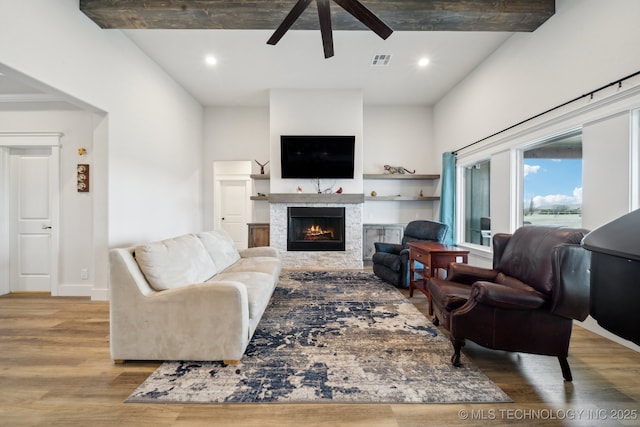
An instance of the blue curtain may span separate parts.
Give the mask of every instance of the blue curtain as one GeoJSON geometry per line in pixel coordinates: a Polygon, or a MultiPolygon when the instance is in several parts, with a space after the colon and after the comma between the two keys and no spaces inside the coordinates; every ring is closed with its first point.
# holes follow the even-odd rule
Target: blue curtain
{"type": "Polygon", "coordinates": [[[456,174],[456,154],[451,152],[444,152],[442,158],[441,190],[440,209],[440,222],[449,225],[449,232],[444,240],[447,245],[453,245],[456,240],[455,217],[456,174]]]}

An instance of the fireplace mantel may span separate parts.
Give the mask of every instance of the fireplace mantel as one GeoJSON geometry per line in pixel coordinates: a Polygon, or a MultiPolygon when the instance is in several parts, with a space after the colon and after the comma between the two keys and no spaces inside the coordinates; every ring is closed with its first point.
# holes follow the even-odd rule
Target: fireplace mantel
{"type": "Polygon", "coordinates": [[[326,194],[304,193],[270,193],[268,199],[270,203],[328,203],[351,204],[360,204],[364,203],[364,194],[326,194]]]}

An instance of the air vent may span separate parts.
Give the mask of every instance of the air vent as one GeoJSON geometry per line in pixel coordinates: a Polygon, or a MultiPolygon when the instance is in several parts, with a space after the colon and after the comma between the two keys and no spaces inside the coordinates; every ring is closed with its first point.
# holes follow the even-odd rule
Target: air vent
{"type": "Polygon", "coordinates": [[[386,66],[390,63],[391,55],[389,54],[376,54],[373,58],[371,64],[371,66],[386,66]]]}

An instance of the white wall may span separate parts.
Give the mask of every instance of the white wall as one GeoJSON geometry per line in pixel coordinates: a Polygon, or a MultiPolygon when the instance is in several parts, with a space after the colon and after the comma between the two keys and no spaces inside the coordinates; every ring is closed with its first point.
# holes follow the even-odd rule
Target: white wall
{"type": "MultiPolygon", "coordinates": [[[[212,229],[214,224],[213,213],[213,161],[229,161],[250,160],[252,164],[252,173],[259,174],[260,168],[256,161],[263,164],[269,160],[269,107],[210,107],[205,109],[204,120],[204,179],[203,184],[204,198],[204,229],[212,229]]],[[[267,203],[254,203],[253,221],[268,221],[269,217],[267,203]]],[[[264,168],[267,175],[271,169],[271,162],[264,168]]],[[[267,194],[269,190],[267,181],[267,188],[256,190],[267,194]]]]}
{"type": "MultiPolygon", "coordinates": [[[[557,0],[557,14],[532,34],[515,34],[462,82],[442,99],[434,108],[435,144],[438,152],[453,151],[500,131],[523,120],[640,70],[640,57],[637,53],[640,45],[640,26],[636,23],[640,12],[640,2],[629,0],[615,0],[604,2],[593,0],[557,0]]],[[[614,86],[544,116],[488,139],[458,153],[459,162],[463,163],[491,157],[492,179],[504,181],[495,185],[492,181],[491,208],[493,232],[511,232],[517,225],[513,218],[514,186],[517,169],[511,149],[575,128],[583,128],[583,226],[592,230],[630,210],[638,185],[632,181],[633,169],[637,170],[637,150],[632,139],[630,121],[633,109],[640,108],[640,78],[633,78],[620,88],[614,86]]],[[[607,336],[593,321],[587,321],[586,327],[607,336]]],[[[617,340],[631,348],[640,349],[628,341],[617,340]]]]}
{"type": "MultiPolygon", "coordinates": [[[[60,139],[61,148],[60,153],[60,222],[59,287],[59,295],[91,295],[94,281],[93,256],[93,192],[78,193],[76,189],[76,164],[81,163],[93,164],[94,157],[93,142],[93,113],[66,110],[65,112],[0,112],[0,132],[45,132],[54,130],[64,134],[60,139]],[[80,276],[80,269],[88,269],[90,279],[82,280],[80,276]],[[79,147],[87,148],[87,155],[81,157],[76,153],[79,147]]],[[[94,186],[91,180],[90,189],[94,186]]]]}
{"type": "MultiPolygon", "coordinates": [[[[363,173],[383,173],[383,164],[403,165],[422,174],[437,173],[441,159],[439,155],[433,155],[433,127],[432,108],[425,106],[370,106],[364,105],[362,119],[363,138],[362,167],[363,173]]],[[[270,160],[265,170],[273,175],[274,164],[270,157],[270,113],[268,107],[210,107],[205,110],[204,129],[204,197],[205,207],[204,228],[212,228],[213,220],[212,174],[211,166],[215,160],[252,160],[253,173],[259,174],[259,167],[254,160],[263,162],[270,160]]],[[[437,203],[411,202],[366,202],[364,212],[366,223],[405,223],[413,219],[424,218],[435,218],[437,214],[437,203]]],[[[375,181],[362,184],[366,194],[375,188],[380,194],[398,192],[418,192],[422,189],[428,195],[440,193],[437,183],[404,181],[399,183],[375,181]]],[[[257,201],[253,205],[253,222],[269,222],[269,203],[257,201]]],[[[254,192],[270,193],[269,182],[256,180],[254,192]]],[[[332,127],[325,120],[315,132],[332,133],[332,127]]],[[[304,183],[307,191],[313,191],[310,181],[304,183]]],[[[336,91],[337,102],[341,102],[342,91],[336,91]]],[[[308,124],[308,112],[300,121],[308,124]]],[[[310,132],[306,127],[299,132],[310,132]]],[[[326,112],[319,112],[325,118],[326,112]]],[[[305,97],[307,91],[301,91],[305,97]]],[[[279,162],[277,168],[279,175],[279,162]]]]}
{"type": "Polygon", "coordinates": [[[433,121],[432,108],[428,106],[410,106],[392,105],[388,106],[374,105],[364,105],[364,173],[371,174],[384,173],[383,166],[389,164],[396,166],[404,166],[421,174],[428,174],[435,173],[440,167],[441,157],[433,152],[433,121]]]}
{"type": "Polygon", "coordinates": [[[294,193],[299,185],[304,193],[315,193],[314,180],[281,179],[280,135],[355,135],[355,154],[354,179],[321,180],[321,189],[334,185],[334,191],[343,186],[344,193],[362,193],[363,155],[363,103],[361,90],[296,90],[279,89],[270,91],[270,156],[271,174],[270,191],[274,193],[294,193]]]}
{"type": "Polygon", "coordinates": [[[637,71],[640,67],[638,48],[640,44],[640,29],[637,18],[640,14],[640,2],[633,0],[557,0],[555,15],[533,33],[515,34],[461,83],[446,95],[434,108],[437,152],[452,151],[506,128],[532,116],[637,71]]]}
{"type": "Polygon", "coordinates": [[[630,121],[631,117],[627,111],[620,114],[587,124],[583,127],[583,164],[583,226],[589,229],[593,229],[627,213],[631,210],[631,204],[630,121]]]}
{"type": "MultiPolygon", "coordinates": [[[[383,165],[402,166],[419,174],[432,174],[439,173],[442,156],[435,154],[433,136],[433,109],[427,106],[375,105],[364,105],[364,174],[379,174],[384,173],[383,165]]],[[[408,201],[403,202],[389,201],[366,201],[364,208],[364,223],[405,223],[418,219],[438,219],[438,202],[408,201]]],[[[425,196],[439,195],[440,189],[437,181],[400,181],[364,180],[364,194],[369,195],[373,190],[379,195],[407,195],[418,196],[421,190],[425,196]]]]}
{"type": "Polygon", "coordinates": [[[108,203],[109,217],[109,244],[115,246],[173,235],[201,228],[201,163],[202,107],[118,30],[102,30],[79,11],[77,0],[15,2],[10,0],[0,0],[0,59],[4,65],[108,113],[108,159],[95,159],[108,165],[109,187],[108,203]]]}
{"type": "Polygon", "coordinates": [[[202,229],[202,107],[119,31],[101,29],[80,12],[77,0],[31,0],[27,2],[0,0],[0,66],[14,70],[64,94],[79,105],[107,113],[109,117],[94,123],[102,146],[93,148],[104,154],[94,160],[97,181],[104,184],[92,194],[101,219],[93,223],[105,240],[94,244],[100,245],[96,269],[105,272],[107,247],[120,246],[167,237],[202,229]]]}

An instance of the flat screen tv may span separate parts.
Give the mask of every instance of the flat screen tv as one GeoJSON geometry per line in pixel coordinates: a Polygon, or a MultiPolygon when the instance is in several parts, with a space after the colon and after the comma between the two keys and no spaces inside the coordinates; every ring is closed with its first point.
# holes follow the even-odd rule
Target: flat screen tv
{"type": "Polygon", "coordinates": [[[281,140],[281,166],[282,178],[354,178],[354,170],[355,136],[298,136],[282,135],[281,140]]]}

